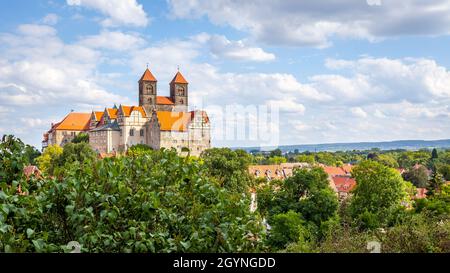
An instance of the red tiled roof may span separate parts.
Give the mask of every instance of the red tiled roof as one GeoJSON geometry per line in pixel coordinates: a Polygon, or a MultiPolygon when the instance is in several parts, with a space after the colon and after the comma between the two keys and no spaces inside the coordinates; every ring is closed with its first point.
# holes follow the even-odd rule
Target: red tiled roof
{"type": "Polygon", "coordinates": [[[91,114],[92,113],[76,113],[72,112],[74,113],[69,113],[63,120],[60,124],[57,125],[55,129],[58,130],[66,130],[81,131],[85,131],[89,129],[91,114]]]}
{"type": "Polygon", "coordinates": [[[35,166],[30,165],[25,167],[24,167],[23,171],[25,176],[27,179],[27,181],[30,177],[30,176],[34,175],[38,178],[42,177],[41,176],[41,171],[35,166]]]}
{"type": "Polygon", "coordinates": [[[267,177],[271,179],[284,179],[285,177],[283,170],[280,165],[253,165],[248,167],[249,174],[257,178],[267,178],[267,177]]]}
{"type": "Polygon", "coordinates": [[[335,186],[338,191],[339,192],[343,192],[347,193],[351,191],[356,185],[356,180],[353,178],[346,176],[333,176],[332,179],[335,186]]]}
{"type": "Polygon", "coordinates": [[[141,106],[121,106],[123,110],[123,113],[125,117],[129,117],[133,111],[139,111],[141,113],[142,117],[146,117],[147,116],[143,107],[141,106]]]}
{"type": "Polygon", "coordinates": [[[157,96],[156,100],[156,104],[163,105],[173,105],[174,103],[170,97],[158,96],[157,96]]]}
{"type": "Polygon", "coordinates": [[[116,108],[107,108],[107,110],[108,114],[111,119],[117,119],[117,117],[118,109],[116,108]]]}
{"type": "Polygon", "coordinates": [[[324,170],[327,174],[331,176],[342,175],[347,175],[346,171],[343,169],[339,167],[323,166],[322,166],[324,170]]]}
{"type": "Polygon", "coordinates": [[[144,73],[140,79],[140,81],[148,81],[155,82],[157,81],[155,77],[153,75],[148,68],[147,68],[144,73]]]}
{"type": "Polygon", "coordinates": [[[181,73],[179,72],[177,72],[177,73],[171,82],[172,83],[177,83],[186,84],[188,83],[181,73]]]}
{"type": "Polygon", "coordinates": [[[426,195],[428,191],[426,188],[416,188],[416,195],[412,198],[417,199],[423,199],[427,197],[427,195],[426,195]]]}

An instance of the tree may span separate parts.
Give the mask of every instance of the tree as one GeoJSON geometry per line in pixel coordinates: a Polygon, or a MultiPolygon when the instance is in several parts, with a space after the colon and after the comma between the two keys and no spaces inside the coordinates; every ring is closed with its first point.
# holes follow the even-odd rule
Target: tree
{"type": "Polygon", "coordinates": [[[305,222],[302,218],[302,215],[294,211],[290,210],[289,212],[283,213],[278,214],[273,217],[271,223],[271,229],[268,238],[268,244],[276,249],[281,249],[286,247],[290,243],[294,243],[298,241],[304,229],[305,222]]]}
{"type": "Polygon", "coordinates": [[[424,166],[420,166],[416,168],[412,168],[406,172],[402,175],[404,179],[404,180],[409,181],[415,186],[419,188],[426,188],[428,183],[428,171],[424,166]]]}
{"type": "Polygon", "coordinates": [[[25,144],[19,139],[11,135],[4,135],[1,140],[0,145],[0,183],[5,183],[11,185],[15,181],[17,182],[23,175],[23,170],[24,166],[30,163],[29,160],[30,160],[29,156],[25,151],[25,144]]]}
{"type": "Polygon", "coordinates": [[[249,252],[260,251],[264,237],[263,226],[257,213],[250,213],[250,200],[217,185],[209,175],[209,170],[198,160],[190,161],[178,156],[175,150],[161,150],[142,157],[117,157],[94,161],[85,166],[76,161],[66,161],[64,175],[61,180],[46,178],[32,194],[18,198],[13,196],[8,192],[0,195],[3,208],[0,212],[0,252],[59,252],[68,251],[65,245],[72,240],[81,243],[81,252],[145,252],[149,253],[188,252],[249,252]]]}
{"type": "Polygon", "coordinates": [[[444,180],[442,174],[437,171],[434,171],[432,177],[429,182],[427,189],[428,189],[427,195],[431,195],[430,196],[434,195],[439,194],[444,184],[444,180]]]}
{"type": "Polygon", "coordinates": [[[402,178],[398,172],[379,163],[371,160],[361,162],[357,167],[353,169],[352,173],[356,180],[357,184],[356,188],[353,191],[353,196],[351,197],[350,212],[354,219],[356,219],[361,216],[373,218],[373,215],[378,216],[383,225],[383,218],[386,218],[391,210],[396,209],[401,206],[402,200],[403,202],[407,195],[405,188],[405,184],[402,178]]]}
{"type": "Polygon", "coordinates": [[[431,158],[433,160],[438,159],[438,153],[435,147],[432,151],[431,158]]]}
{"type": "Polygon", "coordinates": [[[268,164],[273,165],[277,165],[282,163],[286,163],[287,161],[288,160],[284,157],[276,156],[275,157],[271,157],[267,159],[268,164]]]}
{"type": "Polygon", "coordinates": [[[58,158],[54,165],[54,175],[63,175],[67,170],[69,165],[75,163],[85,167],[91,165],[95,161],[97,157],[97,153],[92,150],[91,146],[87,143],[82,142],[80,143],[69,143],[64,146],[63,152],[58,158]]]}
{"type": "Polygon", "coordinates": [[[282,155],[282,151],[280,149],[276,149],[272,151],[271,150],[269,157],[281,157],[282,155]]]}
{"type": "Polygon", "coordinates": [[[450,164],[443,164],[441,165],[437,168],[438,172],[442,174],[445,180],[450,181],[450,164]]]}
{"type": "Polygon", "coordinates": [[[143,144],[136,144],[138,145],[134,145],[128,149],[127,154],[130,156],[137,157],[135,156],[140,156],[151,153],[153,150],[150,146],[143,144]]]}
{"type": "Polygon", "coordinates": [[[392,155],[388,154],[380,154],[375,157],[374,160],[378,162],[379,162],[388,167],[394,168],[398,168],[399,166],[398,162],[397,161],[392,155]]]}
{"type": "Polygon", "coordinates": [[[85,133],[79,133],[72,141],[72,143],[89,143],[89,134],[85,133]]]}
{"type": "Polygon", "coordinates": [[[302,154],[297,156],[296,155],[295,160],[298,162],[303,162],[311,164],[314,164],[315,163],[315,159],[314,155],[310,155],[302,154]]]}
{"type": "Polygon", "coordinates": [[[62,148],[58,145],[49,145],[44,151],[41,156],[40,156],[35,160],[38,164],[39,169],[44,173],[52,175],[54,170],[55,165],[58,164],[59,157],[61,156],[63,152],[63,148],[62,148]]]}
{"type": "Polygon", "coordinates": [[[243,193],[247,193],[251,182],[251,178],[248,172],[248,167],[252,160],[252,156],[243,150],[238,150],[234,151],[228,148],[213,148],[205,151],[201,154],[200,158],[204,163],[204,164],[209,171],[210,176],[214,177],[222,187],[235,192],[243,193]]]}

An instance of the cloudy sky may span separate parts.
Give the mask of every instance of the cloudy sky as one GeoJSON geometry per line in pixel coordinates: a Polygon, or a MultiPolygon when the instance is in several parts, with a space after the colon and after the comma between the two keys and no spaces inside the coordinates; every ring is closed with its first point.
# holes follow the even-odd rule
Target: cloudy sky
{"type": "MultiPolygon", "coordinates": [[[[44,133],[52,123],[61,120],[68,112],[100,110],[115,103],[129,105],[137,103],[137,82],[147,64],[158,80],[159,95],[168,95],[168,84],[178,67],[190,83],[191,108],[225,107],[229,105],[261,108],[276,104],[280,110],[272,128],[280,144],[298,144],[415,139],[450,139],[450,0],[407,0],[399,1],[377,0],[330,0],[326,1],[270,0],[239,1],[227,0],[17,0],[0,2],[0,134],[13,134],[38,147],[44,133]]],[[[214,146],[229,146],[258,145],[258,139],[223,139],[223,128],[214,128],[213,140],[214,146]]],[[[245,126],[253,126],[257,118],[249,114],[245,126]]]]}

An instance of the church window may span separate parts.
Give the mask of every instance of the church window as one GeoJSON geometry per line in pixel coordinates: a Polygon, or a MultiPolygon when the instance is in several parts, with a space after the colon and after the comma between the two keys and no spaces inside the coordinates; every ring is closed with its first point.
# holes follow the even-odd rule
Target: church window
{"type": "Polygon", "coordinates": [[[151,85],[147,85],[146,88],[146,89],[147,92],[145,93],[149,94],[153,94],[153,86],[151,85]]]}
{"type": "Polygon", "coordinates": [[[185,91],[183,87],[179,87],[177,91],[179,96],[185,96],[185,91]]]}

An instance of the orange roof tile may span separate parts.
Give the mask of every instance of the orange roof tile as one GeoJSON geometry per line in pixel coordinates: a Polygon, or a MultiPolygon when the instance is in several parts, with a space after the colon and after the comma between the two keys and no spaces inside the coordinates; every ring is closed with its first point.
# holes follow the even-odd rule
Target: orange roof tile
{"type": "Polygon", "coordinates": [[[191,120],[191,114],[186,112],[179,112],[161,111],[157,111],[157,117],[160,124],[160,130],[165,131],[183,131],[181,132],[187,131],[187,128],[188,124],[191,120]]]}
{"type": "Polygon", "coordinates": [[[324,171],[329,175],[332,176],[341,175],[345,175],[347,174],[343,169],[339,167],[323,166],[324,171]]]}
{"type": "Polygon", "coordinates": [[[148,81],[155,82],[157,81],[155,77],[153,75],[148,68],[147,68],[144,73],[140,79],[140,81],[148,81]]]}
{"type": "Polygon", "coordinates": [[[72,112],[67,115],[63,120],[56,128],[56,130],[66,130],[81,131],[85,131],[89,129],[91,114],[92,113],[76,113],[72,112]]]}
{"type": "Polygon", "coordinates": [[[105,112],[94,111],[95,117],[98,122],[102,117],[104,113],[105,112]]]}
{"type": "Polygon", "coordinates": [[[267,177],[271,179],[284,179],[286,175],[285,174],[283,168],[279,165],[251,165],[253,166],[249,166],[248,170],[250,175],[252,175],[257,178],[267,178],[267,177]]]}
{"type": "Polygon", "coordinates": [[[118,109],[116,108],[107,108],[107,110],[108,114],[111,119],[117,119],[117,117],[118,109]]]}
{"type": "Polygon", "coordinates": [[[143,107],[141,106],[121,106],[123,110],[125,117],[129,117],[133,111],[139,111],[143,117],[147,117],[146,113],[143,107]]]}
{"type": "Polygon", "coordinates": [[[171,82],[172,83],[177,83],[186,84],[188,83],[181,73],[179,72],[177,72],[177,73],[171,82]]]}
{"type": "Polygon", "coordinates": [[[353,178],[346,176],[338,176],[340,175],[332,177],[333,182],[338,192],[345,192],[347,193],[351,191],[356,185],[356,180],[353,178]]]}
{"type": "Polygon", "coordinates": [[[170,97],[158,96],[157,96],[156,100],[156,104],[163,105],[173,105],[174,103],[170,97]]]}

